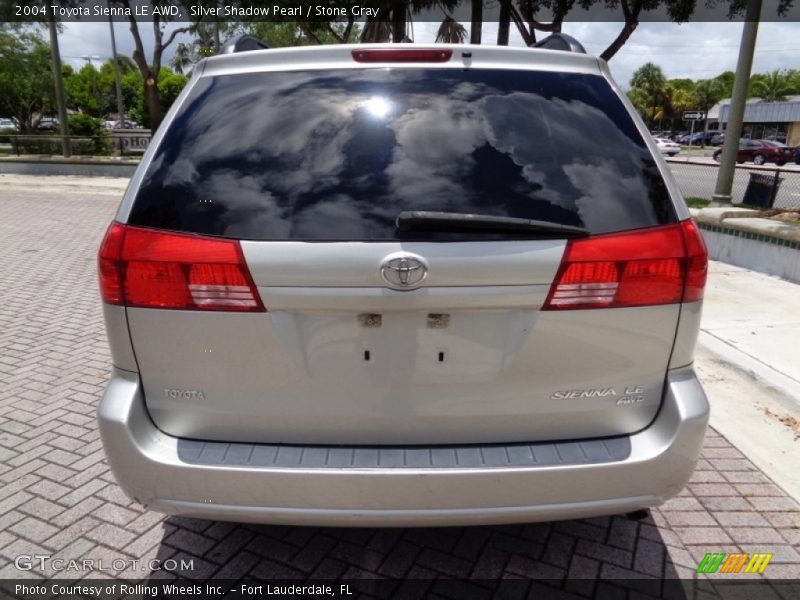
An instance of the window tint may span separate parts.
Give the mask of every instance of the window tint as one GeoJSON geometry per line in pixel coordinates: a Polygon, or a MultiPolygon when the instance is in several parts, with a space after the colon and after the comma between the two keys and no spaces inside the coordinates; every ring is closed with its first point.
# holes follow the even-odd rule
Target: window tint
{"type": "Polygon", "coordinates": [[[500,239],[527,235],[519,232],[498,234],[397,231],[394,224],[400,211],[421,210],[485,214],[526,218],[584,227],[599,233],[646,227],[675,221],[674,211],[658,169],[628,113],[606,81],[598,76],[523,71],[423,69],[410,68],[256,73],[219,76],[199,80],[166,133],[144,177],[129,218],[132,224],[253,240],[439,240],[500,239]]]}

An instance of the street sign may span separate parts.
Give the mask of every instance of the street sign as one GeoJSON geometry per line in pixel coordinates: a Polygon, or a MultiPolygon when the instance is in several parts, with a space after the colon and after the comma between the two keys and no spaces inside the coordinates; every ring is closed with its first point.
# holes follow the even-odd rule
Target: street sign
{"type": "Polygon", "coordinates": [[[683,121],[689,121],[702,120],[706,118],[706,113],[702,111],[683,111],[683,121]]]}

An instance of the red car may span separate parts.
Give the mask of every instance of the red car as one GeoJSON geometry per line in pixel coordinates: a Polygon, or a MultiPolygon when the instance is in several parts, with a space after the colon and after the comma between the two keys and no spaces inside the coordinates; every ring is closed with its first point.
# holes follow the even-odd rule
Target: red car
{"type": "MultiPolygon", "coordinates": [[[[739,143],[739,148],[737,156],[737,162],[742,163],[747,161],[751,161],[757,165],[761,165],[767,162],[772,162],[779,166],[783,165],[793,159],[794,155],[794,150],[780,142],[768,140],[758,140],[742,139],[739,143]]],[[[722,151],[721,147],[714,152],[713,157],[715,161],[719,162],[722,151]]]]}

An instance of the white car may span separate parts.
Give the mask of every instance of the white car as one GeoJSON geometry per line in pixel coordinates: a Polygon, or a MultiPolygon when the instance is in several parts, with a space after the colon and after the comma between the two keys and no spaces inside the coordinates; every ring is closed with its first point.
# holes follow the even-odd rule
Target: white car
{"type": "Polygon", "coordinates": [[[664,138],[654,138],[655,141],[658,148],[661,153],[669,156],[673,156],[677,155],[680,151],[680,145],[668,139],[664,138]]]}

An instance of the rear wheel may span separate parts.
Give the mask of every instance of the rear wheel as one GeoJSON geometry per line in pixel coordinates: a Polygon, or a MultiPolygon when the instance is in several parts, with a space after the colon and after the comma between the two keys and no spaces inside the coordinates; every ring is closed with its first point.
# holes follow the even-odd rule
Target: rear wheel
{"type": "Polygon", "coordinates": [[[786,162],[784,161],[780,161],[776,162],[777,167],[778,166],[782,166],[786,164],[786,162]]]}
{"type": "Polygon", "coordinates": [[[720,162],[721,151],[715,151],[713,155],[713,160],[717,161],[715,162],[720,162]]]}
{"type": "Polygon", "coordinates": [[[763,155],[757,154],[753,159],[754,164],[759,165],[763,165],[765,162],[765,158],[763,155]]]}

